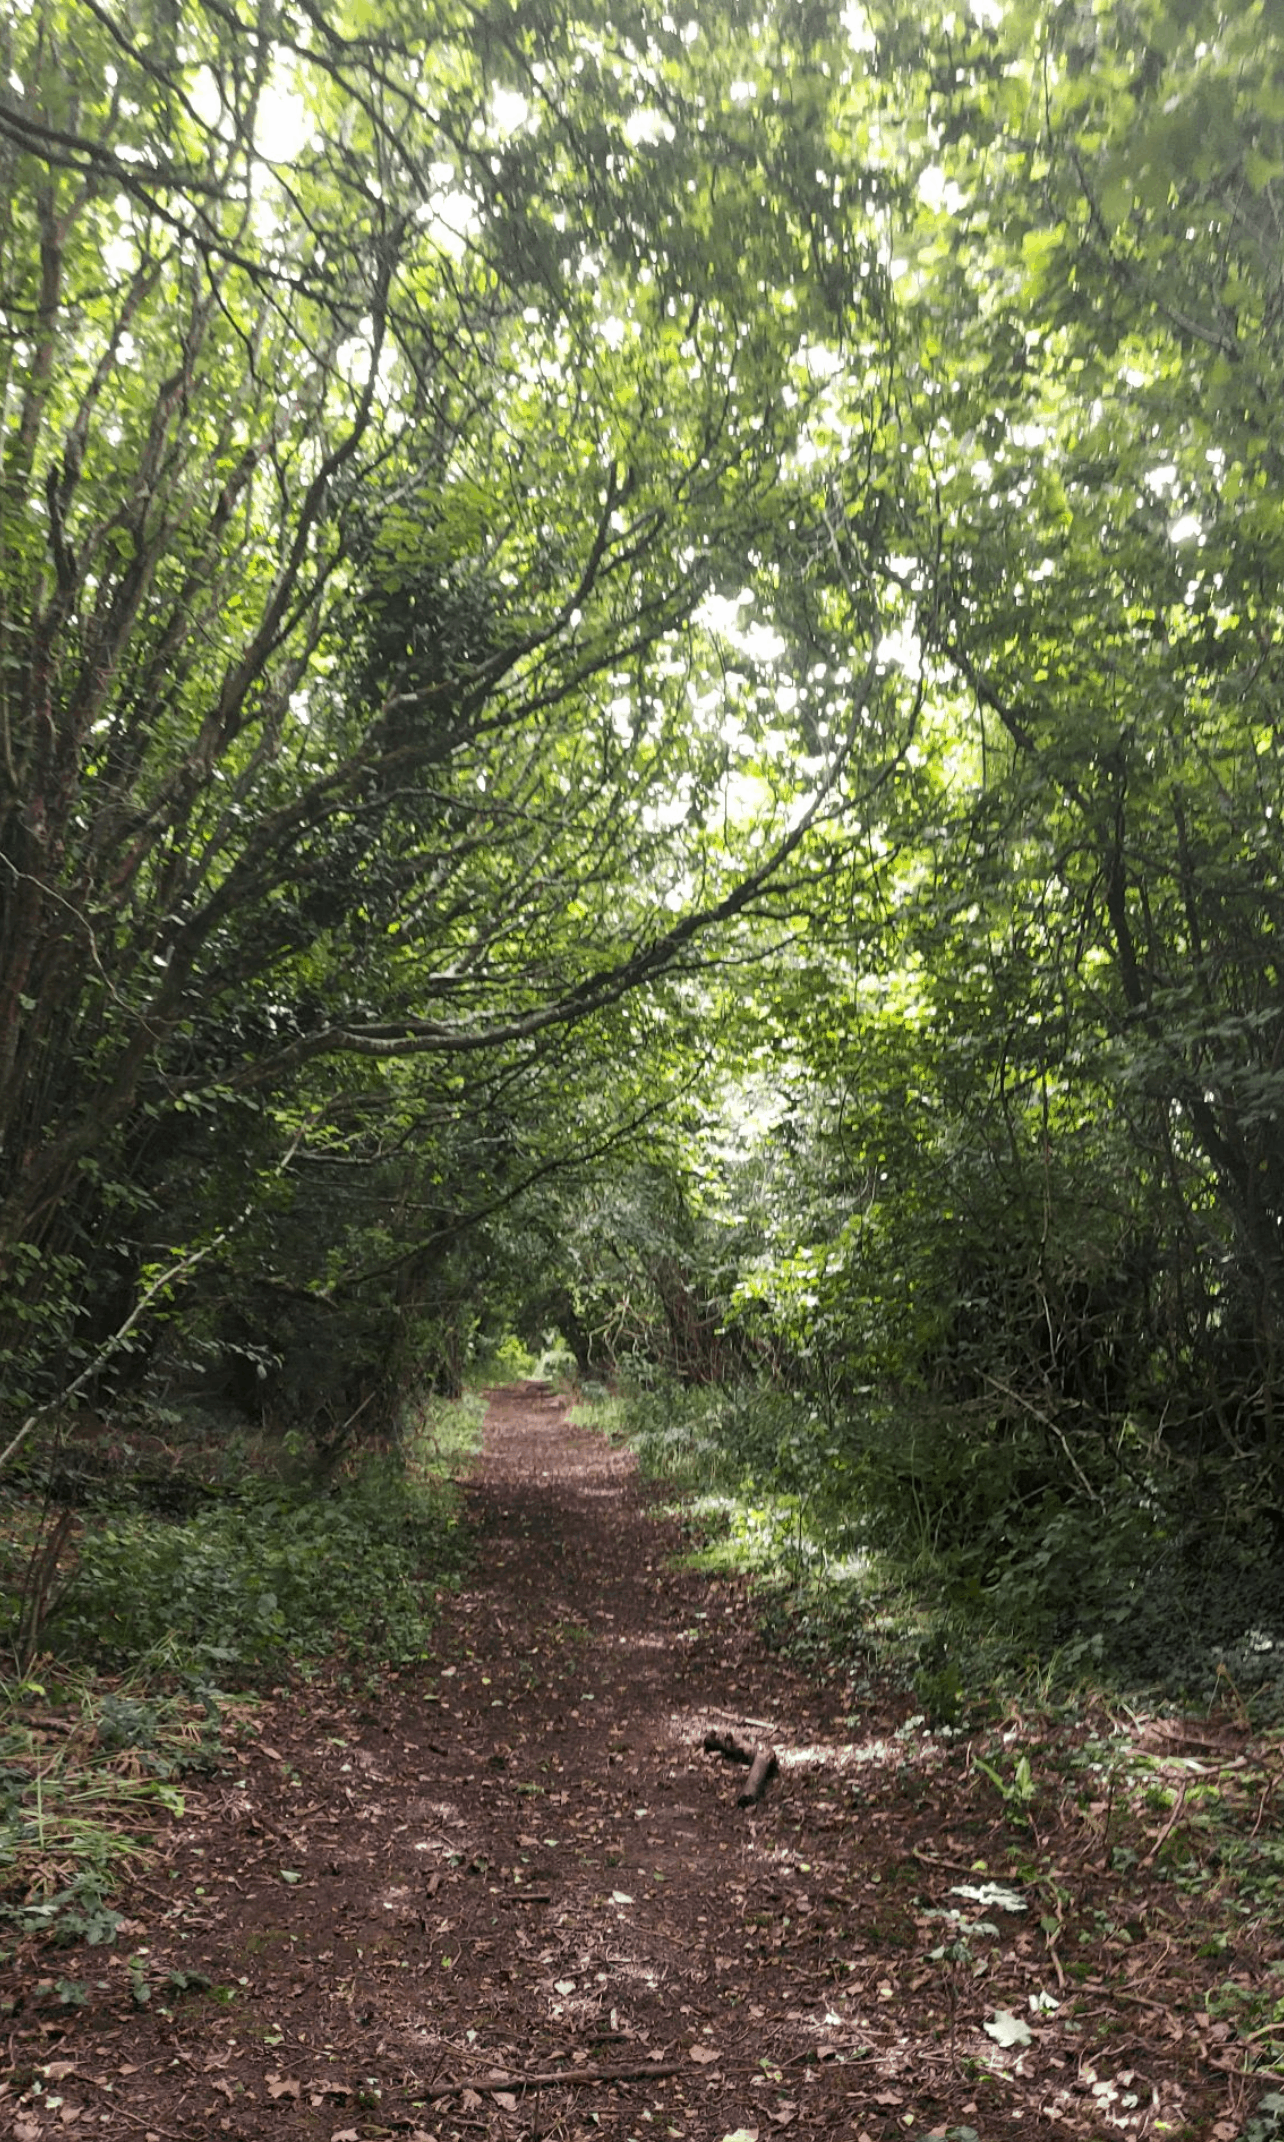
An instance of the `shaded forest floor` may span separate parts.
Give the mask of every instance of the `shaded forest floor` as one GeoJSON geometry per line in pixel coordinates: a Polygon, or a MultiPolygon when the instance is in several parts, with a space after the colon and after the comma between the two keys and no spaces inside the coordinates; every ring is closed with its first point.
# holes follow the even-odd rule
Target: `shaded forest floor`
{"type": "Polygon", "coordinates": [[[499,2138],[829,2136],[1209,2135],[1221,2142],[1276,2133],[1269,2106],[1284,2038],[1284,1850],[1277,1826],[1281,1744],[1254,1740],[1232,1720],[997,1720],[982,1738],[924,1732],[905,1700],[847,1679],[809,1677],[763,1648],[742,1583],[674,1567],[679,1528],[650,1513],[630,1455],[570,1425],[563,1402],[539,1385],[493,1393],[470,1495],[478,1537],[474,1579],[444,1605],[433,1663],[345,1690],[333,1672],[254,1706],[218,1775],[187,1790],[187,1810],[126,1896],[118,1943],[76,1954],[89,2004],[69,2011],[53,1995],[69,1957],[24,1946],[6,1968],[10,2016],[0,2130],[26,2142],[58,2132],[119,2137],[499,2138]],[[710,1728],[774,1744],[782,1767],[759,1808],[736,1807],[745,1773],[702,1749],[710,1728]]]}

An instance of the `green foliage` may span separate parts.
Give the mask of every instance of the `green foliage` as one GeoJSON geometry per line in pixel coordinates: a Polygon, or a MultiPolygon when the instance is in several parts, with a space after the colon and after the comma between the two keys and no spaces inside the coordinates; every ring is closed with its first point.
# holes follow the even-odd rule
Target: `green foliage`
{"type": "Polygon", "coordinates": [[[576,1415],[635,1448],[643,1471],[681,1496],[699,1567],[755,1573],[758,1616],[768,1640],[811,1664],[877,1665],[912,1686],[932,1726],[955,1726],[1002,1681],[1040,1671],[1043,1686],[1118,1685],[1209,1703],[1229,1681],[1261,1723],[1284,1715],[1283,1655],[1274,1564],[1250,1538],[1236,1554],[1225,1541],[1213,1555],[1165,1532],[1155,1511],[1121,1501],[1105,1509],[1043,1485],[1032,1508],[1012,1481],[1013,1452],[927,1414],[905,1416],[864,1414],[847,1424],[841,1447],[821,1438],[812,1409],[788,1393],[754,1386],[682,1388],[660,1380],[648,1387],[622,1383],[610,1397],[580,1396],[576,1415]]]}
{"type": "Polygon", "coordinates": [[[104,1517],[86,1528],[76,1570],[51,1621],[49,1636],[61,1655],[105,1670],[142,1663],[228,1679],[260,1674],[293,1659],[340,1648],[400,1660],[421,1656],[427,1640],[432,1585],[457,1574],[464,1551],[456,1503],[446,1487],[410,1489],[395,1462],[368,1460],[339,1496],[252,1483],[178,1524],[140,1513],[104,1517]]]}
{"type": "MultiPolygon", "coordinates": [[[[367,1457],[351,1478],[322,1488],[249,1477],[229,1493],[203,1497],[165,1516],[147,1505],[127,1507],[118,1477],[111,1503],[88,1514],[75,1567],[50,1618],[49,1636],[60,1658],[58,1687],[30,1680],[7,1691],[0,1740],[0,1909],[54,1944],[112,1942],[120,1922],[109,1901],[123,1866],[147,1855],[148,1817],[161,1808],[182,1815],[181,1776],[216,1764],[230,1699],[224,1692],[328,1651],[373,1662],[421,1658],[432,1620],[434,1589],[456,1580],[468,1551],[452,1474],[476,1448],[482,1405],[478,1397],[451,1404],[421,1397],[408,1413],[396,1457],[367,1457]]],[[[163,1997],[201,1988],[195,1979],[172,1973],[159,1988],[163,1997]]],[[[140,1966],[134,1998],[149,2002],[158,1982],[140,1966]]]]}
{"type": "Polygon", "coordinates": [[[569,1386],[575,1383],[578,1373],[578,1365],[574,1352],[566,1343],[559,1331],[554,1330],[545,1334],[545,1342],[535,1360],[535,1374],[542,1379],[569,1386]]]}
{"type": "Polygon", "coordinates": [[[495,1345],[489,1349],[474,1370],[474,1380],[484,1385],[529,1379],[540,1373],[538,1359],[515,1334],[509,1332],[495,1345]]]}
{"type": "Polygon", "coordinates": [[[69,1886],[21,1907],[14,1915],[25,1931],[43,1934],[50,1946],[96,1946],[113,1944],[123,1917],[105,1901],[114,1885],[110,1866],[84,1867],[69,1886]]]}
{"type": "Polygon", "coordinates": [[[1284,2134],[1284,2092],[1270,2091],[1262,2098],[1255,2112],[1237,2137],[1235,2142],[1277,2142],[1277,2138],[1284,2134]]]}
{"type": "Polygon", "coordinates": [[[579,1401],[586,1418],[633,1443],[645,1474],[680,1488],[701,1490],[742,1489],[750,1496],[757,1487],[775,1494],[820,1494],[826,1474],[826,1455],[817,1438],[806,1433],[811,1420],[804,1403],[789,1393],[747,1383],[688,1386],[659,1373],[647,1384],[621,1378],[611,1398],[579,1401]]]}
{"type": "Polygon", "coordinates": [[[0,1721],[0,1912],[56,1945],[113,1943],[120,1919],[109,1900],[124,1870],[147,1855],[145,1837],[162,1812],[181,1815],[184,1797],[174,1781],[190,1768],[205,1768],[217,1744],[220,1704],[209,1689],[199,1696],[158,1694],[147,1703],[117,1687],[99,1688],[86,1681],[56,1691],[31,1681],[5,1688],[0,1721]],[[53,1731],[48,1727],[47,1711],[56,1702],[60,1708],[53,1731]]]}
{"type": "Polygon", "coordinates": [[[833,757],[776,781],[779,710],[769,667],[753,663],[732,689],[707,597],[774,607],[783,551],[812,551],[810,486],[793,462],[809,397],[802,343],[883,313],[882,241],[823,171],[838,20],[712,16],[696,41],[648,10],[478,8],[467,33],[375,0],[356,35],[290,0],[254,39],[207,0],[153,40],[51,0],[6,30],[0,178],[15,210],[0,257],[0,334],[8,366],[0,427],[0,843],[8,863],[0,919],[0,1267],[12,1394],[114,1398],[156,1370],[253,1371],[263,1405],[322,1448],[387,1427],[409,1357],[457,1391],[478,1324],[490,1218],[654,1108],[669,1071],[606,1080],[568,1062],[563,1036],[581,1030],[600,1062],[632,1063],[628,999],[699,960],[696,946],[785,867],[832,784],[833,757]],[[324,1357],[319,1389],[301,1389],[298,1360],[324,1357]]]}

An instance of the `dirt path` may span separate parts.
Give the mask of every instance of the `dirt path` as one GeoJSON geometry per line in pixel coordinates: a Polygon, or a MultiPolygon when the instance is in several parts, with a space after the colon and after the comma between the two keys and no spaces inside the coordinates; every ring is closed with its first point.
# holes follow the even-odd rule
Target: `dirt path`
{"type": "Polygon", "coordinates": [[[1038,2016],[1029,2001],[1064,1994],[1033,1913],[1014,1911],[1006,1831],[962,1786],[963,1748],[897,1736],[894,1715],[859,1717],[762,1650],[738,1585],[672,1571],[673,1531],[649,1516],[630,1458],[568,1425],[562,1402],[535,1385],[495,1393],[472,1494],[480,1542],[474,1583],[445,1607],[434,1665],[349,1695],[321,1683],[266,1706],[235,1768],[199,1791],[165,1863],[151,1869],[117,1949],[91,1952],[96,1990],[80,2014],[30,2004],[13,2031],[15,2136],[180,2137],[591,2136],[717,2141],[740,2130],[883,2139],[968,2126],[980,2134],[1147,2132],[1159,2116],[1180,2132],[1197,2079],[1166,2071],[1136,2036],[1087,2061],[1087,2044],[1047,2032],[1005,2048],[982,2029],[986,2015],[1038,2016]],[[982,1883],[981,1866],[1010,1886],[983,1906],[994,1928],[989,1979],[954,1987],[929,1955],[960,1882],[982,1883]],[[701,1750],[705,1730],[737,1724],[779,1746],[783,1769],[761,1809],[736,1808],[744,1773],[701,1750]],[[494,2073],[564,2077],[522,2094],[493,2084],[494,2073]],[[145,2009],[131,2007],[129,1956],[153,1989],[145,2009]]]}

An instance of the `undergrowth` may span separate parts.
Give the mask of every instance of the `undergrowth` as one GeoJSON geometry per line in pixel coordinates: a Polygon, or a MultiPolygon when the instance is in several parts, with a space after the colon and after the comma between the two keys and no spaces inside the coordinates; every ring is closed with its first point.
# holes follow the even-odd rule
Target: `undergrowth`
{"type": "Polygon", "coordinates": [[[1233,1692],[1258,1725],[1284,1718],[1284,1607],[1274,1561],[1253,1536],[1204,1543],[1169,1531],[1145,1499],[1077,1503],[1044,1492],[1032,1501],[1002,1469],[1012,1456],[980,1446],[970,1455],[949,1423],[934,1440],[931,1421],[921,1414],[898,1430],[885,1408],[839,1422],[795,1395],[755,1385],[688,1387],[662,1382],[580,1392],[578,1416],[635,1448],[644,1475],[674,1493],[700,1567],[753,1571],[767,1639],[808,1661],[877,1669],[909,1683],[933,1723],[954,1725],[990,1691],[1032,1686],[1065,1694],[1088,1685],[1204,1704],[1233,1692]]]}
{"type": "Polygon", "coordinates": [[[308,1490],[251,1482],[180,1524],[166,1523],[145,1512],[122,1512],[97,1521],[82,1540],[77,1568],[45,1631],[60,1656],[111,1671],[139,1662],[239,1679],[341,1646],[404,1661],[422,1651],[428,1631],[424,1570],[436,1579],[458,1562],[456,1515],[446,1494],[409,1493],[399,1473],[373,1462],[337,1496],[320,1498],[308,1490]]]}
{"type": "MultiPolygon", "coordinates": [[[[477,1395],[417,1405],[394,1456],[368,1454],[322,1486],[284,1480],[261,1470],[168,1515],[131,1496],[128,1474],[78,1519],[42,1630],[42,1656],[0,1688],[0,1918],[55,1941],[109,1942],[117,1923],[109,1901],[123,1868],[147,1855],[149,1834],[166,1813],[181,1813],[183,1774],[216,1766],[226,1725],[260,1683],[325,1655],[403,1662],[425,1655],[437,1590],[457,1580],[468,1550],[454,1472],[479,1441],[483,1402],[477,1395]]],[[[14,1574],[32,1523],[31,1500],[19,1493],[2,1516],[14,1574]]],[[[1,1600],[12,1642],[20,1626],[21,1600],[16,1582],[1,1600]]]]}
{"type": "MultiPolygon", "coordinates": [[[[433,1587],[457,1573],[465,1548],[453,1470],[478,1437],[482,1402],[476,1395],[453,1403],[435,1400],[418,1408],[395,1454],[360,1454],[344,1472],[320,1484],[255,1469],[184,1511],[161,1511],[134,1495],[123,1471],[105,1505],[85,1511],[43,1626],[43,1647],[62,1664],[113,1673],[145,1671],[243,1685],[291,1660],[323,1655],[337,1648],[399,1660],[419,1655],[430,1623],[433,1587]]],[[[8,1598],[10,1631],[15,1630],[19,1601],[8,1598]]],[[[15,1532],[24,1513],[14,1509],[15,1532]]]]}
{"type": "Polygon", "coordinates": [[[223,1732],[239,1708],[212,1687],[144,1693],[141,1677],[109,1683],[94,1675],[65,1674],[0,1685],[0,1918],[19,1931],[42,1933],[55,1946],[110,1944],[121,1920],[109,1903],[122,1874],[150,1858],[147,1836],[164,1814],[183,1814],[183,1777],[215,1768],[223,1732]]]}

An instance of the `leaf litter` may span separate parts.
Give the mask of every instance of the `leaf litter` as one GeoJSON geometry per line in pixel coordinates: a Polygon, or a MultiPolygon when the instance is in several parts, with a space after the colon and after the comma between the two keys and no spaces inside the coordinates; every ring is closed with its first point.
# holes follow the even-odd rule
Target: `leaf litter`
{"type": "Polygon", "coordinates": [[[574,1426],[555,1393],[527,1384],[492,1394],[483,1453],[469,1488],[479,1545],[471,1587],[444,1601],[432,1660],[352,1686],[339,1669],[273,1692],[241,1721],[219,1775],[193,1785],[122,1910],[129,1945],[52,1953],[34,1929],[3,1962],[12,2067],[0,2086],[0,2123],[27,2141],[69,2129],[105,2136],[427,2138],[522,2135],[750,2142],[790,2129],[854,2142],[1052,2131],[1087,2141],[1197,2128],[1223,2142],[1275,2142],[1284,2006],[1276,1932],[1284,1861],[1273,1817],[1282,1751],[1237,1720],[1006,1717],[975,1736],[928,1732],[900,1694],[837,1662],[806,1672],[762,1646],[744,1581],[672,1567],[677,1528],[652,1513],[629,1455],[574,1426]],[[703,1739],[714,1720],[772,1732],[782,1764],[767,1801],[745,1809],[703,1739]]]}

